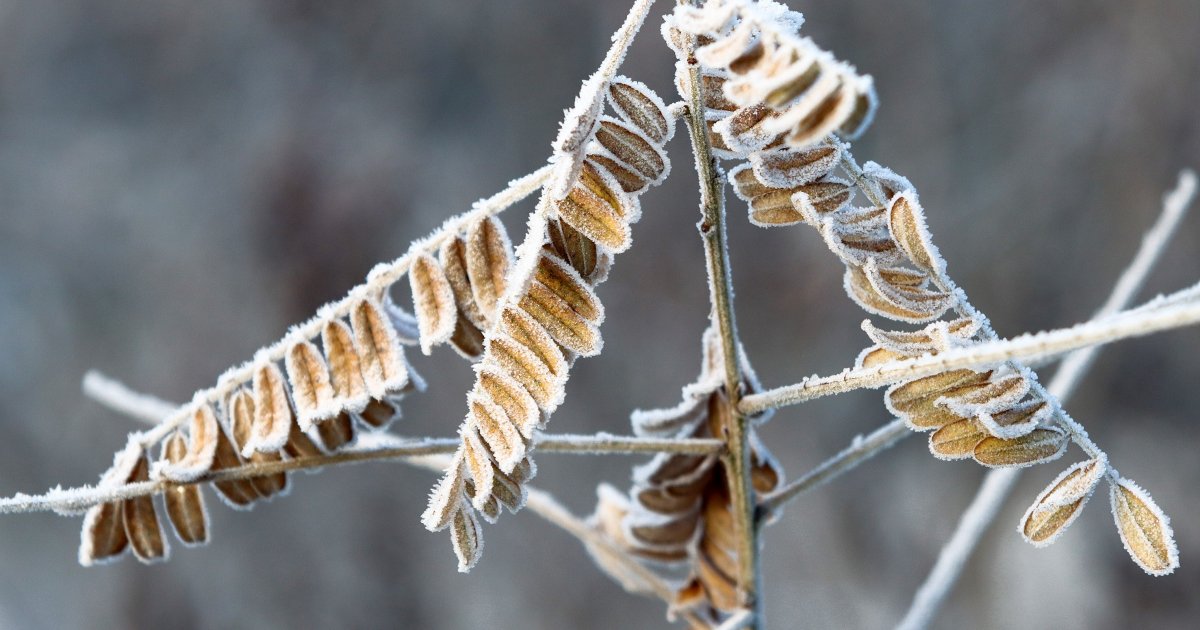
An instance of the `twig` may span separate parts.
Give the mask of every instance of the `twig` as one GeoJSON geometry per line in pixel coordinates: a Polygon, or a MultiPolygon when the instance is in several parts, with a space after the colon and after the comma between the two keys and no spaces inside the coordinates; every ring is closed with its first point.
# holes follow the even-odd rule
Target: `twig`
{"type": "Polygon", "coordinates": [[[821,486],[892,446],[912,433],[902,419],[896,419],[877,429],[865,437],[857,436],[850,446],[807,473],[762,498],[759,503],[760,523],[763,516],[769,515],[787,503],[808,491],[821,486]]]}
{"type": "Polygon", "coordinates": [[[156,425],[173,414],[178,409],[177,405],[151,395],[134,391],[122,383],[96,370],[90,370],[85,374],[82,384],[84,394],[112,410],[147,424],[156,425]]]}
{"type": "Polygon", "coordinates": [[[804,378],[802,382],[743,397],[740,410],[751,415],[770,409],[802,403],[813,399],[858,389],[883,387],[899,382],[956,369],[979,368],[1003,363],[1012,360],[1037,360],[1088,347],[1200,323],[1200,303],[1189,301],[1151,309],[1139,308],[1087,322],[1068,328],[1018,336],[1012,339],[987,342],[934,355],[885,363],[868,368],[847,369],[837,375],[804,378]]]}
{"type": "Polygon", "coordinates": [[[695,46],[694,36],[688,45],[688,127],[700,185],[702,218],[698,226],[705,249],[710,287],[711,319],[719,332],[724,357],[726,402],[730,418],[727,439],[728,448],[722,460],[728,474],[733,515],[739,539],[737,553],[737,580],[740,604],[755,613],[747,625],[755,629],[763,626],[758,536],[750,468],[749,423],[746,415],[739,410],[743,380],[733,299],[731,268],[727,249],[724,195],[724,178],[713,155],[704,114],[703,82],[698,64],[691,53],[695,46]]]}
{"type": "MultiPolygon", "coordinates": [[[[927,626],[956,582],[978,542],[995,517],[1020,475],[1020,469],[1002,469],[990,471],[971,503],[964,512],[956,529],[940,553],[935,565],[916,593],[910,608],[897,628],[916,630],[927,626]]],[[[1176,188],[1164,198],[1163,211],[1152,228],[1147,232],[1136,255],[1117,281],[1109,297],[1095,316],[1100,317],[1120,311],[1133,299],[1165,249],[1196,192],[1196,175],[1186,170],[1181,173],[1176,188]]],[[[1099,350],[1099,346],[1089,346],[1075,351],[1065,359],[1047,389],[1061,400],[1067,400],[1091,366],[1099,350]]]]}
{"type": "Polygon", "coordinates": [[[754,617],[754,611],[744,609],[735,613],[724,621],[716,630],[740,630],[749,627],[753,621],[754,617]]]}

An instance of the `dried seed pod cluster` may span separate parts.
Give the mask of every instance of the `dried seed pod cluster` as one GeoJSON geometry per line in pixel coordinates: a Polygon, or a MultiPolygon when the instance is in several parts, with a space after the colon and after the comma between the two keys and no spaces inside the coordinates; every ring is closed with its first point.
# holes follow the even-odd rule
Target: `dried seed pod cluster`
{"type": "MultiPolygon", "coordinates": [[[[747,0],[710,0],[701,7],[679,5],[664,24],[664,37],[682,59],[687,60],[691,37],[696,37],[694,56],[702,68],[708,120],[712,134],[712,143],[722,157],[741,157],[771,147],[807,148],[836,132],[854,138],[870,124],[877,102],[871,77],[859,74],[852,66],[838,60],[798,32],[803,22],[802,16],[774,3],[760,3],[747,0]]],[[[688,65],[684,60],[676,68],[682,94],[690,91],[686,76],[688,65]]]]}
{"type": "MultiPolygon", "coordinates": [[[[601,485],[592,525],[605,533],[617,545],[639,558],[666,565],[686,564],[687,578],[677,592],[671,610],[694,610],[707,617],[717,618],[722,614],[737,610],[737,525],[730,505],[729,482],[717,455],[663,454],[634,470],[634,484],[627,496],[609,485],[601,485]]],[[[699,380],[683,389],[683,402],[669,409],[635,412],[631,418],[635,433],[642,436],[685,438],[722,437],[730,421],[724,395],[724,371],[718,337],[712,328],[705,335],[705,361],[699,380]]],[[[757,493],[768,493],[782,482],[783,470],[753,433],[751,437],[752,482],[757,493]]],[[[758,386],[743,356],[743,369],[753,389],[758,386]]],[[[605,567],[603,550],[591,549],[599,564],[605,567]]],[[[610,571],[622,575],[614,566],[610,571]]]]}
{"type": "MultiPolygon", "coordinates": [[[[492,523],[499,517],[502,506],[514,512],[525,503],[525,483],[536,471],[529,456],[535,432],[563,400],[569,367],[577,357],[599,354],[602,344],[599,328],[605,312],[593,288],[606,278],[613,255],[630,247],[632,225],[640,216],[639,194],[664,179],[670,166],[662,145],[672,136],[674,124],[660,98],[639,82],[619,76],[606,85],[606,99],[617,117],[591,112],[590,133],[575,140],[554,159],[563,172],[556,180],[570,183],[559,197],[552,188],[544,191],[539,210],[544,216],[531,221],[520,259],[510,266],[498,246],[475,249],[497,253],[489,260],[504,260],[505,274],[487,273],[486,297],[473,290],[473,306],[462,301],[475,286],[469,236],[465,248],[451,244],[442,249],[442,266],[452,278],[442,283],[460,306],[459,322],[471,320],[483,334],[474,386],[468,395],[468,413],[459,431],[461,444],[448,470],[433,491],[422,521],[432,532],[449,527],[460,570],[467,571],[478,559],[482,543],[477,515],[492,523]],[[466,264],[457,264],[455,248],[466,251],[466,264]],[[466,276],[451,269],[456,265],[466,268],[466,276]]],[[[427,321],[422,330],[439,330],[446,340],[453,312],[437,310],[447,299],[431,297],[423,300],[431,306],[417,309],[418,322],[427,321]]],[[[420,294],[437,294],[432,286],[420,294]]]]}
{"type": "MultiPolygon", "coordinates": [[[[382,302],[361,298],[350,309],[349,323],[341,318],[326,320],[321,336],[323,351],[310,341],[294,342],[285,354],[286,376],[275,362],[263,359],[254,365],[250,382],[235,388],[219,408],[201,401],[188,407],[189,422],[165,436],[160,460],[152,465],[137,433],[100,482],[109,487],[152,481],[162,484],[166,514],[178,538],[186,545],[202,544],[208,540],[207,512],[198,482],[220,471],[336,452],[354,440],[356,431],[381,429],[400,414],[399,402],[406,394],[424,385],[407,364],[396,327],[382,302]]],[[[166,558],[167,549],[152,497],[144,496],[92,507],[85,518],[79,558],[86,565],[113,558],[129,547],[142,562],[166,558]]],[[[249,509],[255,502],[284,493],[289,483],[286,471],[265,472],[252,477],[214,480],[211,485],[222,500],[236,509],[249,509]]]]}

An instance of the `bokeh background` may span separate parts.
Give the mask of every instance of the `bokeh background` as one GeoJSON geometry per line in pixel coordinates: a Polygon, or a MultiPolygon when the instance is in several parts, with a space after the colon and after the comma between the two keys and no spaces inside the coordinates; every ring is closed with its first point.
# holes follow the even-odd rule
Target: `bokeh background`
{"type": "MultiPolygon", "coordinates": [[[[168,399],[181,400],[363,278],[374,262],[394,258],[443,219],[543,163],[561,115],[625,14],[621,2],[214,0],[0,0],[0,495],[93,481],[134,426],[81,396],[79,379],[92,366],[168,399]]],[[[1200,167],[1200,3],[1072,0],[987,3],[845,0],[792,3],[808,15],[807,33],[876,78],[883,108],[855,154],[892,166],[915,181],[952,274],[1005,335],[1079,322],[1101,303],[1181,167],[1200,167]]],[[[79,520],[41,514],[0,517],[0,626],[7,628],[474,628],[650,628],[665,625],[661,603],[626,595],[594,569],[577,542],[525,512],[486,528],[486,557],[469,577],[457,573],[446,535],[427,533],[417,521],[433,475],[393,463],[296,476],[290,497],[235,514],[210,497],[214,540],[205,550],[176,549],[169,564],[81,568],[75,562],[79,520]]],[[[1145,485],[1173,518],[1184,567],[1169,579],[1145,577],[1121,548],[1103,497],[1049,550],[1022,543],[1013,525],[1058,466],[1027,473],[936,623],[945,628],[1191,627],[1200,611],[1200,458],[1196,458],[1200,336],[1194,328],[1107,349],[1070,407],[1125,473],[1145,485]]],[[[985,472],[975,464],[937,462],[920,439],[911,439],[795,505],[766,535],[767,614],[778,628],[883,628],[897,621],[985,472]]],[[[601,295],[608,308],[605,355],[578,363],[552,430],[627,432],[630,409],[671,405],[696,372],[707,308],[691,161],[681,132],[671,146],[675,177],[643,198],[644,218],[601,295]]],[[[840,266],[810,229],[753,229],[733,202],[730,227],[740,323],[749,355],[768,386],[841,369],[864,346],[860,312],[842,293],[840,266]]],[[[863,392],[782,411],[761,433],[792,477],[888,419],[877,392],[863,392]]],[[[471,372],[452,352],[415,360],[432,385],[406,405],[405,434],[451,435],[461,418],[471,372]]],[[[538,482],[580,514],[591,512],[597,481],[625,484],[635,458],[541,456],[538,482]]],[[[1181,288],[1200,277],[1200,217],[1187,220],[1145,294],[1181,288]]],[[[626,71],[671,98],[672,59],[657,33],[664,1],[631,52],[626,71]]],[[[517,238],[528,204],[504,217],[517,238]]]]}

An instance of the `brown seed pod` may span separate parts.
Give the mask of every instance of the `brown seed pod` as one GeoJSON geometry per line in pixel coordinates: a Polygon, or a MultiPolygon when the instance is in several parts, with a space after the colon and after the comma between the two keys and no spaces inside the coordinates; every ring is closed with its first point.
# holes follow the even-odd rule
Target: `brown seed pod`
{"type": "Polygon", "coordinates": [[[963,419],[946,424],[931,434],[929,438],[929,449],[937,458],[945,460],[954,460],[967,459],[973,457],[978,445],[989,436],[974,419],[963,419]]]}
{"type": "Polygon", "coordinates": [[[483,315],[484,327],[490,326],[494,318],[497,306],[506,289],[506,278],[512,262],[512,247],[503,225],[494,217],[489,217],[471,225],[467,232],[466,245],[466,260],[468,273],[475,302],[483,315]]]}
{"type": "Polygon", "coordinates": [[[598,325],[604,319],[603,306],[590,285],[566,262],[548,250],[544,250],[539,258],[534,278],[560,298],[582,317],[598,325]]]}
{"type": "Polygon", "coordinates": [[[925,223],[923,211],[917,200],[915,192],[909,190],[900,193],[890,201],[888,212],[889,220],[889,230],[900,248],[914,265],[934,275],[944,274],[944,264],[934,244],[925,223]]]}
{"type": "Polygon", "coordinates": [[[481,554],[483,541],[478,522],[475,518],[474,513],[469,507],[463,504],[453,517],[452,542],[455,553],[459,561],[458,568],[459,572],[467,572],[478,560],[481,554]]]}
{"type": "Polygon", "coordinates": [[[584,278],[590,278],[596,269],[598,260],[595,242],[585,236],[568,223],[555,219],[548,222],[547,228],[552,246],[558,255],[565,260],[569,261],[572,267],[584,278]]]}
{"type": "Polygon", "coordinates": [[[963,418],[935,404],[941,396],[964,393],[987,385],[992,372],[975,372],[971,370],[954,370],[897,384],[889,388],[885,395],[885,404],[890,412],[905,420],[909,427],[918,431],[941,427],[963,418]]]}
{"type": "Polygon", "coordinates": [[[439,251],[439,262],[450,285],[461,317],[465,317],[477,327],[487,327],[487,322],[474,298],[467,266],[467,243],[460,234],[443,243],[439,251]]]}
{"type": "MultiPolygon", "coordinates": [[[[78,552],[78,561],[83,566],[89,566],[111,562],[119,558],[128,547],[128,538],[125,532],[123,520],[123,501],[114,501],[93,506],[86,511],[83,521],[80,546],[78,552]]],[[[143,454],[142,446],[132,441],[115,455],[113,465],[102,475],[99,486],[104,487],[118,486],[126,483],[143,454]]]]}
{"type": "Polygon", "coordinates": [[[502,408],[525,439],[532,439],[534,431],[541,419],[541,414],[535,400],[520,382],[498,369],[487,366],[478,366],[477,371],[477,382],[474,390],[477,395],[485,397],[502,408]]]}
{"type": "Polygon", "coordinates": [[[791,188],[799,185],[811,183],[828,175],[838,163],[841,153],[839,145],[821,145],[815,147],[799,149],[785,147],[752,154],[750,160],[756,178],[768,186],[779,188],[791,188]]]}
{"type": "Polygon", "coordinates": [[[255,413],[252,437],[241,449],[242,456],[248,457],[251,452],[276,452],[286,443],[293,420],[293,414],[289,403],[282,373],[272,361],[258,365],[254,370],[253,383],[255,413]]]}
{"type": "Polygon", "coordinates": [[[359,412],[364,409],[370,399],[365,382],[360,358],[354,342],[353,334],[348,325],[340,319],[335,319],[326,323],[322,331],[322,342],[328,367],[332,396],[330,403],[333,407],[354,413],[359,412]]]}
{"type": "MultiPolygon", "coordinates": [[[[124,499],[121,513],[126,535],[129,541],[129,546],[138,560],[144,563],[152,563],[167,560],[169,550],[151,495],[124,499]]],[[[126,483],[136,483],[149,481],[149,459],[143,454],[138,460],[126,483]]]]}
{"type": "MultiPolygon", "coordinates": [[[[341,411],[334,403],[335,394],[330,379],[329,369],[319,351],[313,343],[305,341],[294,344],[288,350],[285,363],[293,400],[297,413],[297,421],[300,427],[306,430],[318,422],[334,417],[341,411]]],[[[276,437],[284,436],[281,430],[276,437]]],[[[278,450],[275,448],[259,450],[278,450]]]]}
{"type": "Polygon", "coordinates": [[[485,334],[460,312],[458,316],[454,333],[450,339],[450,343],[457,353],[464,358],[472,361],[481,357],[484,351],[485,334]]]}
{"type": "Polygon", "coordinates": [[[379,399],[391,392],[399,391],[410,383],[410,374],[403,350],[394,328],[379,304],[372,300],[360,300],[351,309],[351,321],[356,345],[360,357],[362,372],[371,398],[379,399]]]}
{"type": "Polygon", "coordinates": [[[427,355],[431,354],[432,347],[448,341],[454,331],[457,310],[452,288],[441,267],[433,257],[427,254],[421,254],[414,259],[408,274],[413,298],[414,311],[417,321],[422,352],[427,355]]]}
{"type": "Polygon", "coordinates": [[[460,505],[464,500],[465,493],[464,478],[464,470],[465,466],[463,450],[460,446],[447,470],[432,491],[428,505],[422,516],[422,523],[430,531],[439,531],[449,526],[453,521],[460,505]]]}
{"type": "MultiPolygon", "coordinates": [[[[228,404],[230,425],[234,446],[240,450],[245,448],[252,438],[255,415],[254,399],[250,392],[243,388],[234,393],[228,404]]],[[[280,473],[251,478],[250,482],[259,496],[266,498],[284,491],[287,485],[287,473],[280,473]]],[[[248,460],[252,463],[276,462],[281,459],[280,452],[259,452],[255,451],[250,453],[248,460]]]]}
{"type": "Polygon", "coordinates": [[[1057,459],[1065,450],[1069,443],[1068,435],[1055,428],[1039,428],[1021,437],[1009,440],[989,437],[979,443],[975,448],[974,457],[977,462],[985,466],[998,468],[1009,467],[1025,467],[1057,459]]]}
{"type": "Polygon", "coordinates": [[[489,450],[474,427],[466,426],[461,431],[463,459],[474,483],[468,494],[472,497],[472,504],[481,511],[492,497],[490,490],[494,484],[495,470],[489,450]],[[481,493],[480,489],[489,489],[481,493]]]}
{"type": "Polygon", "coordinates": [[[547,368],[544,360],[529,347],[518,342],[507,334],[500,334],[487,341],[487,361],[521,384],[537,403],[538,407],[548,413],[554,410],[562,401],[564,393],[564,378],[556,375],[547,368]]]}
{"type": "Polygon", "coordinates": [[[1100,459],[1093,459],[1075,464],[1063,472],[1041,492],[1022,518],[1019,530],[1027,542],[1039,547],[1048,545],[1055,541],[1076,518],[1108,469],[1106,462],[1100,459]]]}
{"type": "Polygon", "coordinates": [[[395,420],[401,418],[401,409],[398,401],[390,398],[372,399],[364,409],[358,414],[358,418],[370,428],[375,429],[383,428],[395,420]]]}
{"type": "Polygon", "coordinates": [[[599,330],[594,322],[590,321],[574,310],[570,304],[547,287],[535,280],[530,282],[526,292],[519,301],[519,306],[549,333],[558,344],[582,356],[593,356],[599,353],[602,347],[602,342],[599,330]]]}
{"type": "Polygon", "coordinates": [[[502,471],[511,471],[516,464],[525,454],[526,445],[524,439],[515,423],[508,415],[505,409],[485,396],[473,391],[468,397],[469,412],[468,419],[469,426],[474,427],[484,441],[502,471]]]}
{"type": "Polygon", "coordinates": [[[1146,492],[1129,479],[1121,478],[1115,483],[1110,483],[1110,498],[1114,518],[1123,544],[1133,560],[1150,575],[1160,576],[1172,573],[1179,565],[1178,552],[1168,518],[1146,492]]]}
{"type": "Polygon", "coordinates": [[[609,102],[621,118],[637,127],[643,134],[653,142],[660,145],[669,140],[673,134],[674,128],[673,119],[668,116],[665,105],[659,96],[642,83],[620,75],[610,82],[607,95],[609,102]]]}
{"type": "MultiPolygon", "coordinates": [[[[185,545],[200,545],[208,542],[208,517],[200,487],[194,484],[169,486],[163,493],[168,518],[178,539],[185,545]]],[[[162,449],[162,459],[169,462],[180,462],[186,458],[189,450],[186,439],[176,430],[164,441],[162,449]]],[[[214,446],[217,439],[213,436],[214,446]]]]}
{"type": "Polygon", "coordinates": [[[614,252],[621,252],[628,248],[631,242],[629,225],[627,217],[634,212],[631,198],[619,190],[619,183],[610,175],[585,163],[580,173],[579,180],[566,197],[556,202],[556,208],[561,219],[592,241],[614,252]]]}
{"type": "Polygon", "coordinates": [[[189,447],[186,455],[178,460],[165,461],[159,469],[163,476],[173,481],[185,482],[194,480],[210,470],[213,465],[217,441],[218,426],[216,417],[211,405],[203,404],[193,409],[189,426],[189,447]]]}
{"type": "Polygon", "coordinates": [[[354,440],[354,424],[349,413],[341,413],[333,418],[320,421],[315,424],[316,432],[326,452],[335,452],[354,440]]]}
{"type": "Polygon", "coordinates": [[[601,117],[599,126],[596,131],[596,141],[613,156],[640,176],[652,184],[659,184],[667,174],[668,164],[665,154],[657,145],[634,127],[624,122],[607,117],[601,117]]]}

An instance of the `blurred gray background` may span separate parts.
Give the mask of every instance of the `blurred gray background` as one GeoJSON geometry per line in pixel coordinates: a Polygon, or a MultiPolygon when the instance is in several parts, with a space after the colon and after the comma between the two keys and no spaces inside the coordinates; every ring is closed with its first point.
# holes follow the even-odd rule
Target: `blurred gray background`
{"type": "MultiPolygon", "coordinates": [[[[0,399],[0,495],[94,481],[133,425],[81,396],[79,379],[92,366],[162,397],[181,400],[363,278],[374,262],[394,258],[449,216],[543,163],[564,107],[599,61],[624,13],[622,2],[214,0],[0,0],[0,399]]],[[[807,34],[876,78],[883,108],[855,154],[889,165],[915,182],[951,272],[1005,335],[1079,322],[1100,304],[1183,166],[1200,167],[1200,2],[947,2],[793,2],[808,15],[807,34]]],[[[597,572],[575,541],[525,512],[486,528],[485,559],[469,577],[457,573],[446,535],[426,533],[417,520],[434,475],[392,463],[298,475],[291,496],[236,514],[210,498],[214,541],[203,550],[176,548],[169,564],[81,568],[75,563],[79,520],[43,514],[0,517],[0,626],[16,628],[404,627],[409,628],[647,628],[664,626],[662,604],[626,595],[597,572]]],[[[1107,349],[1070,407],[1125,474],[1144,484],[1173,518],[1184,567],[1169,579],[1144,577],[1122,550],[1102,496],[1050,550],[1032,549],[1013,530],[1026,505],[1059,467],[1028,472],[937,622],[943,628],[1189,627],[1200,612],[1200,458],[1196,458],[1200,336],[1194,328],[1107,349]]],[[[985,471],[973,464],[937,462],[918,437],[796,503],[766,535],[767,611],[774,627],[884,628],[898,620],[985,471]]],[[[605,355],[578,363],[551,430],[627,432],[630,409],[671,405],[696,372],[707,307],[691,160],[681,132],[671,146],[675,176],[643,198],[644,218],[601,295],[608,308],[605,355]]],[[[759,230],[731,203],[732,257],[744,343],[766,385],[841,369],[865,343],[859,310],[841,293],[841,266],[808,228],[759,230]]],[[[761,434],[794,477],[888,419],[876,391],[782,411],[761,434]]],[[[406,404],[405,434],[451,435],[462,417],[471,372],[452,352],[415,360],[432,386],[406,404]]],[[[591,511],[601,479],[624,486],[635,458],[543,455],[538,480],[580,515],[591,511]]],[[[673,99],[670,55],[658,34],[663,1],[631,52],[626,71],[673,99]]],[[[1187,221],[1147,291],[1173,290],[1200,279],[1200,216],[1187,221]]],[[[526,205],[504,219],[519,239],[526,205]]]]}

